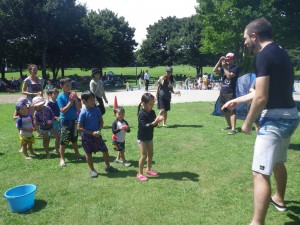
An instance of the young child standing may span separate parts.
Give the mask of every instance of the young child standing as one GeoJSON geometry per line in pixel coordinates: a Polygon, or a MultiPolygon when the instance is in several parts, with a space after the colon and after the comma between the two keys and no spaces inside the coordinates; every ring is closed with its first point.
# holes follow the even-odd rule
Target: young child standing
{"type": "MultiPolygon", "coordinates": [[[[60,126],[59,122],[60,120],[60,110],[58,105],[56,101],[58,94],[59,96],[59,91],[55,88],[52,89],[47,91],[46,93],[48,96],[48,101],[46,104],[46,106],[50,107],[53,113],[54,113],[55,119],[53,122],[53,127],[59,134],[61,129],[60,126]]],[[[57,140],[56,138],[55,146],[58,146],[60,143],[60,136],[57,140]]],[[[55,148],[54,153],[57,153],[58,155],[59,151],[59,147],[58,148],[55,148]]]]}
{"type": "Polygon", "coordinates": [[[138,144],[141,156],[139,162],[139,168],[137,176],[138,180],[143,182],[149,179],[143,175],[143,169],[145,160],[147,159],[147,169],[146,174],[153,176],[157,176],[159,174],[151,169],[152,160],[153,156],[153,136],[154,128],[159,123],[164,120],[164,116],[156,116],[155,112],[153,108],[155,101],[155,99],[153,95],[149,93],[145,93],[142,97],[138,109],[138,144]],[[143,108],[140,110],[142,104],[143,108]]]}
{"type": "Polygon", "coordinates": [[[32,116],[28,113],[28,109],[26,104],[25,101],[21,101],[16,104],[16,110],[19,115],[19,116],[16,121],[16,127],[17,127],[19,131],[19,135],[21,146],[22,144],[23,153],[25,157],[25,159],[33,159],[31,158],[38,154],[33,152],[32,144],[36,143],[35,142],[35,139],[33,135],[34,127],[33,120],[32,116]],[[29,156],[27,152],[27,145],[31,155],[29,156]]]}
{"type": "Polygon", "coordinates": [[[118,107],[114,109],[114,114],[116,118],[116,119],[112,124],[112,133],[113,131],[112,141],[114,148],[118,153],[117,158],[113,161],[116,163],[121,163],[125,166],[129,167],[132,164],[127,161],[126,161],[124,153],[125,151],[125,138],[126,132],[130,133],[130,128],[127,121],[125,119],[124,121],[125,111],[123,107],[118,107]]]}
{"type": "Polygon", "coordinates": [[[78,121],[78,129],[81,133],[82,141],[82,145],[86,154],[86,159],[88,164],[91,171],[90,176],[95,179],[98,175],[94,167],[92,157],[92,153],[95,153],[99,151],[103,152],[103,158],[106,165],[105,170],[107,172],[115,172],[119,171],[111,166],[110,166],[108,150],[102,138],[100,131],[103,127],[103,120],[100,109],[95,106],[95,95],[89,91],[84,91],[81,96],[82,102],[85,106],[80,113],[78,121]]]}
{"type": "Polygon", "coordinates": [[[33,118],[34,118],[34,122],[35,126],[39,126],[40,128],[40,133],[42,134],[43,140],[43,146],[46,153],[47,158],[51,158],[49,151],[50,135],[52,134],[55,138],[56,139],[55,144],[55,148],[58,152],[59,148],[59,134],[56,128],[54,130],[53,123],[55,119],[55,116],[50,107],[43,105],[45,104],[45,100],[41,97],[34,97],[32,101],[32,105],[34,106],[35,110],[33,118]]]}
{"type": "Polygon", "coordinates": [[[62,167],[66,166],[65,159],[65,153],[66,145],[71,142],[77,158],[83,159],[78,150],[78,145],[77,140],[78,142],[77,121],[77,111],[80,111],[81,107],[81,104],[77,96],[77,92],[71,93],[72,86],[70,78],[64,78],[60,80],[60,86],[63,92],[58,95],[57,99],[57,103],[60,109],[60,122],[61,126],[60,147],[60,166],[62,167]]]}

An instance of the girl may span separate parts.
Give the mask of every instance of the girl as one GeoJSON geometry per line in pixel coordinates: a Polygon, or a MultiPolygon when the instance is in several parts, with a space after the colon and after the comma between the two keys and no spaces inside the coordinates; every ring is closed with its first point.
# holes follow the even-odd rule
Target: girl
{"type": "Polygon", "coordinates": [[[88,91],[84,91],[81,96],[82,102],[85,106],[81,111],[78,120],[78,131],[82,133],[82,146],[86,154],[86,160],[91,171],[90,175],[92,179],[98,177],[98,175],[94,167],[92,157],[92,153],[95,153],[99,151],[103,152],[103,158],[106,165],[105,170],[107,172],[117,172],[118,170],[110,166],[108,150],[107,147],[102,138],[100,131],[103,127],[103,119],[100,111],[95,105],[95,96],[92,92],[88,91]]]}
{"type": "Polygon", "coordinates": [[[127,121],[124,119],[125,113],[125,111],[123,107],[119,107],[114,109],[114,113],[116,118],[112,125],[112,133],[113,131],[112,141],[114,148],[118,153],[117,158],[113,161],[116,163],[121,163],[125,166],[130,166],[131,164],[130,162],[126,161],[124,153],[125,151],[125,136],[128,131],[128,133],[130,132],[130,128],[127,121]]]}
{"type": "Polygon", "coordinates": [[[49,152],[50,135],[52,134],[55,138],[56,139],[55,144],[55,148],[57,153],[59,149],[59,141],[60,139],[58,130],[54,128],[53,123],[55,120],[55,116],[53,112],[50,107],[43,105],[45,104],[45,100],[41,97],[34,97],[32,101],[32,105],[35,107],[34,120],[35,126],[40,126],[40,132],[42,136],[43,140],[43,146],[46,153],[47,158],[51,158],[49,152]]]}
{"type": "Polygon", "coordinates": [[[160,122],[164,120],[163,116],[156,116],[155,112],[153,109],[155,99],[153,95],[149,93],[145,93],[142,97],[138,109],[138,144],[141,156],[139,162],[139,170],[137,175],[137,179],[143,182],[149,179],[143,175],[143,169],[145,160],[147,159],[147,169],[146,174],[153,176],[157,176],[159,174],[151,169],[151,165],[153,156],[153,135],[154,127],[160,122]],[[143,108],[140,110],[142,104],[143,108]]]}

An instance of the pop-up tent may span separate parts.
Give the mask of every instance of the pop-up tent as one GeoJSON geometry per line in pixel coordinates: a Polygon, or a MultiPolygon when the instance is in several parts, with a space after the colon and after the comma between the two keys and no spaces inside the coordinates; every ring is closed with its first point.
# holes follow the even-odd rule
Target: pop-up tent
{"type": "MultiPolygon", "coordinates": [[[[237,97],[245,95],[249,93],[249,88],[250,90],[251,84],[255,81],[256,75],[253,73],[247,73],[249,74],[245,74],[239,77],[237,81],[236,91],[236,95],[237,97]]],[[[236,115],[238,119],[245,119],[248,113],[250,104],[242,104],[237,107],[236,112],[237,113],[236,115]]],[[[212,111],[212,115],[219,116],[224,116],[224,115],[220,108],[220,99],[218,98],[215,104],[215,107],[213,113],[212,111]]]]}

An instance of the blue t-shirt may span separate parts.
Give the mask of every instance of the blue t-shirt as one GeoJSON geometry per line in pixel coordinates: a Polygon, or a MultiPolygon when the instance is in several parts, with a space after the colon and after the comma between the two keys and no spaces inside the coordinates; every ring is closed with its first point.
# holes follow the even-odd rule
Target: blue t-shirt
{"type": "Polygon", "coordinates": [[[88,109],[86,108],[85,108],[81,110],[78,120],[78,123],[81,124],[84,129],[90,131],[98,131],[99,129],[100,121],[102,116],[101,113],[100,109],[97,107],[92,107],[88,109]]]}
{"type": "MultiPolygon", "coordinates": [[[[72,105],[66,113],[64,113],[60,112],[60,118],[64,120],[76,120],[77,118],[77,112],[75,102],[73,102],[72,105]]],[[[69,101],[70,92],[69,94],[60,93],[58,97],[57,96],[57,101],[56,101],[60,109],[64,108],[68,103],[69,101]]]]}
{"type": "Polygon", "coordinates": [[[55,117],[59,117],[60,115],[60,110],[58,105],[57,102],[54,102],[48,101],[46,105],[46,106],[50,107],[53,112],[55,116],[55,117]]]}

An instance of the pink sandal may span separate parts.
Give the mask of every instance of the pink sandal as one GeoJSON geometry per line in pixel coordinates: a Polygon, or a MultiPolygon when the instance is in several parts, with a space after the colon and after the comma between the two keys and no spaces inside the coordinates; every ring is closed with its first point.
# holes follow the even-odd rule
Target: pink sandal
{"type": "Polygon", "coordinates": [[[149,170],[145,173],[152,176],[158,176],[158,173],[152,170],[149,170]]]}
{"type": "Polygon", "coordinates": [[[142,182],[144,182],[148,180],[148,178],[141,174],[137,174],[137,179],[142,182]]]}

